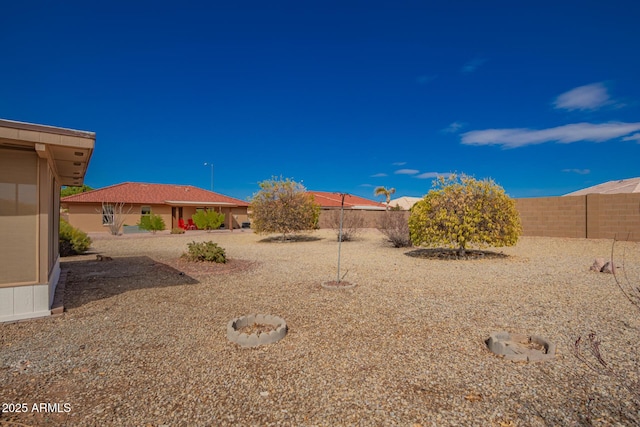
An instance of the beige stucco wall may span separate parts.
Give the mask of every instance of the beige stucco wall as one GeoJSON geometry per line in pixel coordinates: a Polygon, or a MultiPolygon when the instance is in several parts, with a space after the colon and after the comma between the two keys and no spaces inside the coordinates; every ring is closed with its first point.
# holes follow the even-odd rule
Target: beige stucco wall
{"type": "MultiPolygon", "coordinates": [[[[65,216],[71,225],[85,232],[105,232],[110,233],[110,229],[108,225],[103,225],[102,220],[102,204],[98,203],[74,203],[70,204],[64,204],[65,212],[65,216]]],[[[171,207],[166,205],[155,205],[125,204],[122,209],[122,214],[124,217],[124,221],[123,225],[135,225],[139,223],[143,206],[150,206],[153,214],[160,215],[163,219],[167,229],[171,228],[172,221],[171,212],[171,207]]]]}
{"type": "MultiPolygon", "coordinates": [[[[109,227],[102,224],[102,205],[97,203],[68,203],[64,205],[65,211],[64,216],[68,218],[69,223],[73,226],[85,232],[110,232],[109,227]]],[[[178,227],[179,223],[179,211],[180,207],[173,207],[166,205],[156,205],[126,204],[123,209],[125,216],[125,220],[124,225],[135,225],[139,223],[143,206],[150,206],[153,214],[159,215],[163,218],[167,230],[178,227]]],[[[229,221],[233,218],[233,227],[237,229],[241,227],[241,223],[248,220],[247,207],[234,207],[232,208],[215,208],[215,210],[225,214],[225,227],[229,229],[229,221]]],[[[182,209],[182,217],[186,224],[191,216],[196,213],[197,206],[184,206],[182,209]]]]}
{"type": "Polygon", "coordinates": [[[0,245],[0,258],[2,265],[0,272],[0,322],[18,320],[49,315],[60,271],[59,267],[58,224],[58,204],[60,187],[49,161],[38,156],[35,151],[12,150],[2,148],[0,152],[0,234],[2,238],[0,245]]]}

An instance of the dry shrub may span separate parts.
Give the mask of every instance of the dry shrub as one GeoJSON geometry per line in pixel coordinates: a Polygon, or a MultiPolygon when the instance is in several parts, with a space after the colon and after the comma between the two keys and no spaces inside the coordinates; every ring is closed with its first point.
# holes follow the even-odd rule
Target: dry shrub
{"type": "Polygon", "coordinates": [[[409,211],[387,211],[382,217],[378,226],[379,231],[381,231],[396,248],[408,247],[412,246],[409,229],[408,221],[409,211]]]}
{"type": "MultiPolygon", "coordinates": [[[[345,210],[344,212],[342,228],[342,241],[351,241],[356,239],[361,232],[365,225],[365,220],[364,216],[360,211],[354,210],[345,210]]],[[[340,222],[341,210],[333,210],[328,212],[327,213],[329,226],[335,231],[337,240],[340,240],[340,222]]]]}

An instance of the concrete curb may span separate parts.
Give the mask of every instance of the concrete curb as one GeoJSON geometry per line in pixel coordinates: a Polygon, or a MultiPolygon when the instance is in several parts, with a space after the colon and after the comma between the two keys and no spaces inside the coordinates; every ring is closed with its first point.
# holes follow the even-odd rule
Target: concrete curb
{"type": "Polygon", "coordinates": [[[493,332],[485,342],[490,351],[498,355],[502,355],[506,360],[515,361],[526,361],[531,362],[551,360],[554,357],[556,349],[556,345],[541,337],[533,335],[529,336],[520,334],[510,334],[506,332],[493,332]],[[536,347],[542,347],[542,350],[535,348],[536,347]]]}
{"type": "Polygon", "coordinates": [[[238,344],[242,347],[249,348],[274,343],[282,339],[287,334],[288,328],[284,319],[276,316],[259,314],[250,314],[250,315],[239,317],[231,320],[227,325],[227,338],[231,341],[238,344]],[[245,333],[242,333],[238,330],[254,324],[266,324],[274,326],[275,330],[265,333],[259,335],[255,333],[249,335],[245,333]]]}

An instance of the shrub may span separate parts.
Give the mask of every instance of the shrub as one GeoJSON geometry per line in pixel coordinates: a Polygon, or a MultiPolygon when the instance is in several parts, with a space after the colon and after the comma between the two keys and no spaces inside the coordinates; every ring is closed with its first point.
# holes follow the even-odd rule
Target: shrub
{"type": "Polygon", "coordinates": [[[61,219],[60,221],[59,234],[59,250],[61,256],[66,256],[84,253],[90,246],[92,242],[90,237],[84,232],[72,226],[67,222],[61,219]]]}
{"type": "Polygon", "coordinates": [[[140,229],[149,231],[153,232],[165,230],[166,227],[163,219],[160,215],[156,215],[152,213],[151,214],[142,216],[138,225],[140,229]]]}
{"type": "Polygon", "coordinates": [[[184,234],[185,232],[185,230],[181,228],[177,227],[176,228],[172,228],[171,232],[169,233],[174,234],[184,234]]]}
{"type": "MultiPolygon", "coordinates": [[[[346,210],[344,212],[342,228],[342,241],[352,241],[358,236],[364,227],[365,221],[363,214],[360,211],[346,210]]],[[[340,218],[341,214],[339,209],[326,212],[329,226],[335,231],[337,239],[340,239],[340,218]]]]}
{"type": "Polygon", "coordinates": [[[317,227],[321,207],[314,202],[313,196],[307,193],[304,186],[288,178],[287,179],[272,177],[273,178],[259,183],[261,190],[254,194],[250,205],[252,228],[258,233],[282,233],[282,240],[286,240],[286,234],[312,230],[317,227]]]}
{"type": "Polygon", "coordinates": [[[226,259],[225,250],[212,241],[204,242],[194,242],[196,241],[187,244],[189,250],[181,256],[189,261],[202,262],[226,263],[226,259]]]}
{"type": "Polygon", "coordinates": [[[442,245],[458,248],[458,256],[464,256],[467,245],[490,246],[510,246],[516,244],[521,231],[520,218],[515,206],[515,201],[506,195],[503,188],[490,179],[479,181],[465,175],[452,175],[447,178],[441,177],[434,182],[434,188],[420,201],[413,206],[409,220],[409,225],[412,242],[416,245],[442,245]]]}
{"type": "Polygon", "coordinates": [[[382,217],[378,226],[378,230],[384,234],[393,245],[396,248],[408,247],[412,246],[408,222],[408,212],[404,211],[398,211],[393,209],[390,211],[386,212],[384,216],[382,217]]]}
{"type": "Polygon", "coordinates": [[[200,210],[191,216],[193,220],[198,229],[205,230],[212,230],[219,229],[224,222],[225,218],[224,214],[216,212],[213,210],[200,210]]]}

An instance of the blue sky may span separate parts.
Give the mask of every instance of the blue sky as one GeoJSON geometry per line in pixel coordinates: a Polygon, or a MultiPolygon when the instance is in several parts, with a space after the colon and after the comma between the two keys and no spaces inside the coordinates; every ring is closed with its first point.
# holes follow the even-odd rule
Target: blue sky
{"type": "Polygon", "coordinates": [[[429,191],[434,175],[455,172],[495,179],[513,197],[555,196],[610,180],[640,176],[640,4],[632,1],[542,1],[531,3],[508,1],[338,1],[90,2],[25,1],[4,3],[0,21],[0,118],[97,132],[96,148],[84,183],[97,188],[126,181],[189,184],[209,189],[211,168],[205,163],[214,165],[214,190],[244,200],[258,190],[257,183],[274,175],[294,178],[311,190],[341,191],[372,198],[375,186],[395,187],[397,196],[421,196],[429,191]]]}

